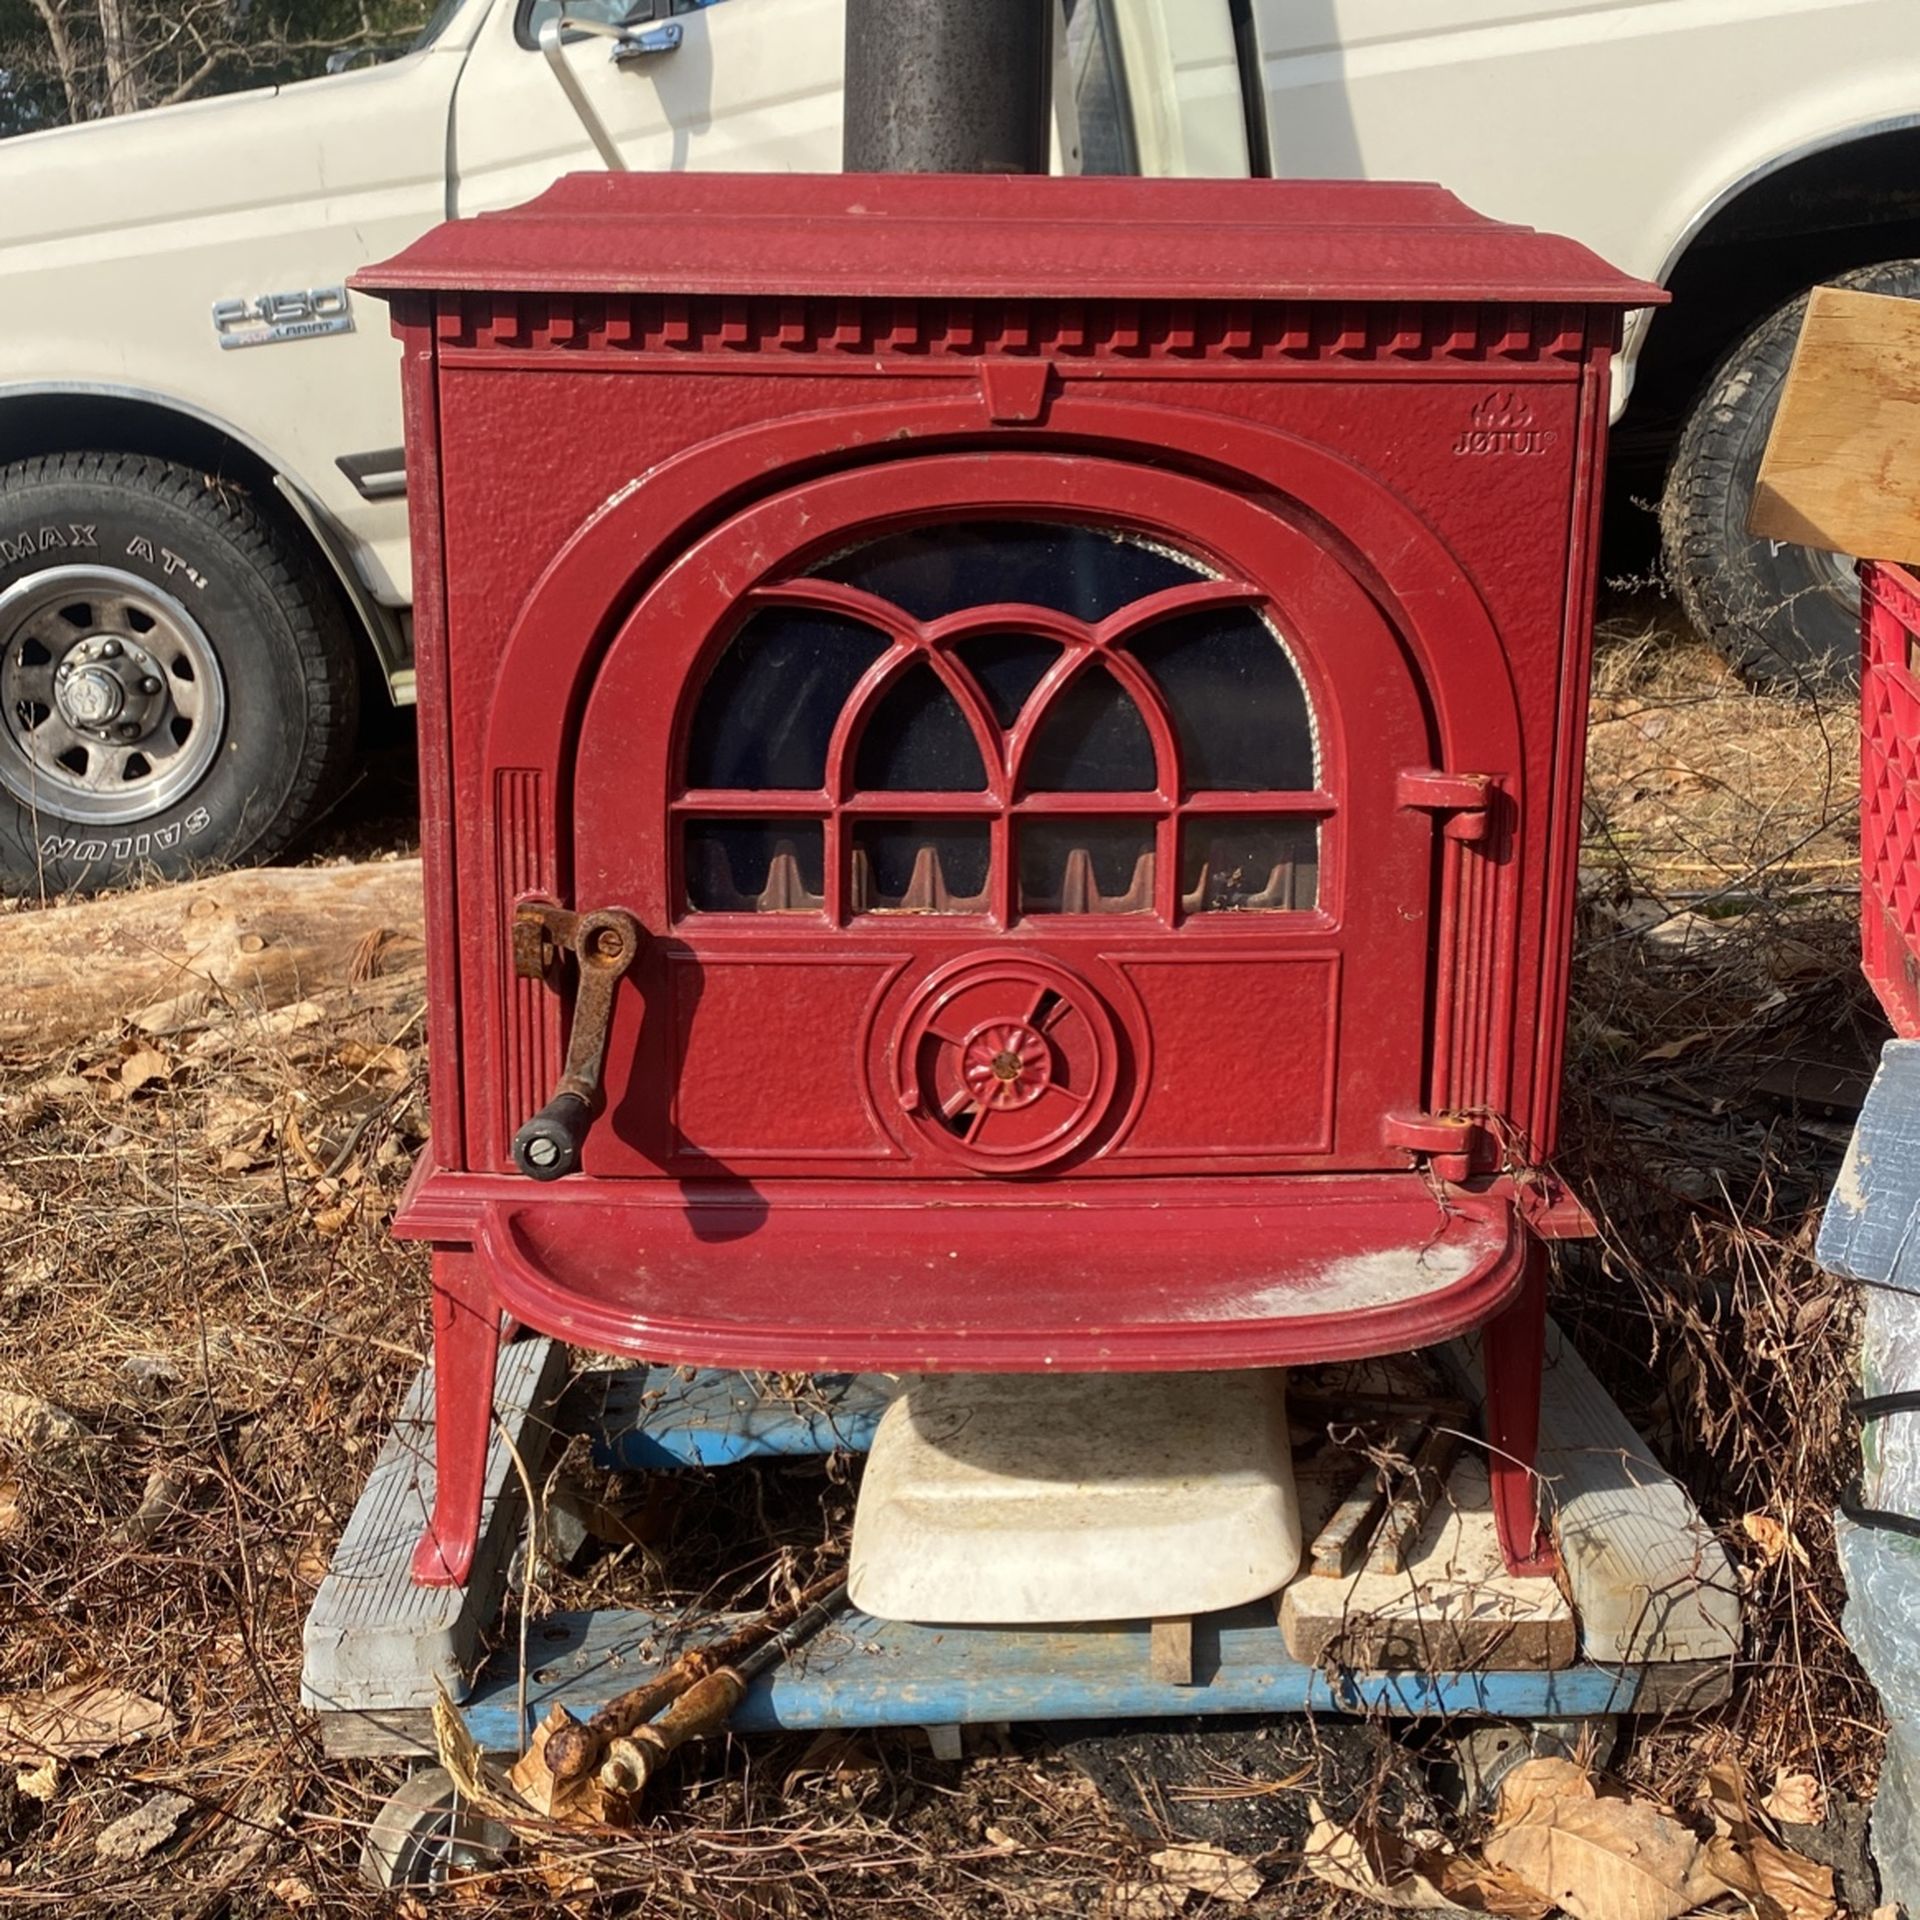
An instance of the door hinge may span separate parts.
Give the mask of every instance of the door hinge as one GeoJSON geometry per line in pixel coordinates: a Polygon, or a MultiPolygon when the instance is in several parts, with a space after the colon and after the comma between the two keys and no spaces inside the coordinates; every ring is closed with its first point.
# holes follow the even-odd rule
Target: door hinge
{"type": "Polygon", "coordinates": [[[1465,1180],[1472,1172],[1474,1156],[1483,1131],[1475,1121],[1462,1116],[1403,1111],[1390,1112],[1383,1118],[1384,1143],[1427,1159],[1436,1175],[1447,1180],[1465,1180]]]}
{"type": "Polygon", "coordinates": [[[1494,776],[1477,774],[1452,774],[1430,769],[1404,770],[1398,777],[1396,796],[1400,807],[1443,816],[1442,832],[1446,838],[1471,842],[1486,839],[1490,828],[1492,796],[1496,786],[1494,776]]]}

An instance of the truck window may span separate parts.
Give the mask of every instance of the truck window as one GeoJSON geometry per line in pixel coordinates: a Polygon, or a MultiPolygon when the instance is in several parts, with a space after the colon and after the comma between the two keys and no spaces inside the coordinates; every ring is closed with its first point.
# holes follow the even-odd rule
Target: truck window
{"type": "Polygon", "coordinates": [[[426,21],[407,50],[417,52],[433,43],[445,29],[453,17],[465,3],[465,0],[437,0],[426,21]]]}
{"type": "Polygon", "coordinates": [[[635,26],[703,10],[708,7],[721,4],[723,0],[521,0],[514,27],[520,44],[530,49],[537,48],[540,27],[556,14],[615,25],[635,26]]]}
{"type": "Polygon", "coordinates": [[[1067,52],[1079,125],[1084,174],[1133,174],[1139,171],[1118,36],[1112,18],[1112,0],[1066,0],[1067,52]]]}

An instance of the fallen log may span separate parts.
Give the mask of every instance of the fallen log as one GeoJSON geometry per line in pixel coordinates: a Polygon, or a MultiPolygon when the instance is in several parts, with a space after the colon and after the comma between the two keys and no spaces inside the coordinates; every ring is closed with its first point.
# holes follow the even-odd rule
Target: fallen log
{"type": "Polygon", "coordinates": [[[38,1046],[76,1040],[125,1022],[152,1034],[176,1031],[228,1008],[274,1008],[350,982],[421,967],[421,862],[408,859],[343,866],[251,870],[0,916],[0,1043],[30,1040],[38,1046]]]}

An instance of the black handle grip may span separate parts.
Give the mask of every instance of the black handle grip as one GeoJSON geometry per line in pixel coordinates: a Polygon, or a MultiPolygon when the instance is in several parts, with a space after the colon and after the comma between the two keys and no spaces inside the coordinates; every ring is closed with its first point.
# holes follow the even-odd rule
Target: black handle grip
{"type": "Polygon", "coordinates": [[[579,1168],[582,1144],[591,1119],[590,1104],[577,1093],[561,1092],[517,1130],[511,1145],[512,1158],[521,1173],[537,1181],[552,1181],[574,1172],[579,1168]]]}

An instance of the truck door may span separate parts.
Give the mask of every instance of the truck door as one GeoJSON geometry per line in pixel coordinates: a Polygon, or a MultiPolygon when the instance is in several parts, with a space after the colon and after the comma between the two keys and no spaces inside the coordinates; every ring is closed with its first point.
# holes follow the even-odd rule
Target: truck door
{"type": "Polygon", "coordinates": [[[1265,103],[1271,172],[1281,178],[1437,179],[1488,216],[1572,235],[1623,269],[1660,279],[1677,231],[1718,190],[1720,157],[1739,146],[1742,130],[1770,110],[1759,77],[1812,73],[1867,30],[1838,24],[1839,8],[1806,5],[1726,11],[1637,0],[1597,7],[1588,0],[1249,0],[1260,97],[1265,103]]]}
{"type": "Polygon", "coordinates": [[[555,15],[646,30],[654,51],[631,36],[626,44],[585,33],[566,37],[563,52],[577,83],[632,170],[834,171],[840,166],[843,0],[719,0],[702,7],[660,0],[502,0],[485,24],[455,96],[450,193],[456,216],[525,201],[571,170],[598,170],[604,163],[539,47],[539,28],[555,15]]]}
{"type": "MultiPolygon", "coordinates": [[[[1115,48],[1130,104],[1140,174],[1237,179],[1260,170],[1251,164],[1247,101],[1234,8],[1228,0],[1080,0],[1079,12],[1097,14],[1104,33],[1115,48]]],[[[1245,49],[1250,71],[1254,63],[1251,47],[1245,49]]]]}
{"type": "MultiPolygon", "coordinates": [[[[630,28],[625,47],[586,31],[564,37],[569,72],[630,170],[837,171],[840,163],[844,22],[841,0],[501,0],[482,28],[456,96],[452,128],[451,211],[459,216],[516,203],[540,192],[561,173],[605,164],[539,47],[541,25],[557,16],[630,28]]],[[[1056,152],[1055,170],[1241,176],[1249,171],[1229,0],[1065,0],[1058,79],[1064,92],[1059,128],[1072,152],[1056,152]]]]}

